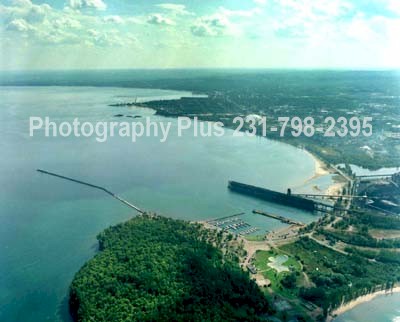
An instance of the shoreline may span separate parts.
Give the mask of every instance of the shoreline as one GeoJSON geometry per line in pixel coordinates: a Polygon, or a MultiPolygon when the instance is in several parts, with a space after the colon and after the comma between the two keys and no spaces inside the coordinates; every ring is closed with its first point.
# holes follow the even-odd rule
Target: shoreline
{"type": "MultiPolygon", "coordinates": [[[[341,178],[345,179],[345,181],[340,181],[338,182],[333,179],[333,182],[326,189],[322,190],[325,194],[330,195],[337,195],[341,194],[344,187],[345,187],[346,183],[346,179],[331,166],[326,162],[322,160],[322,159],[305,148],[289,142],[268,138],[270,137],[261,136],[257,134],[257,136],[283,144],[286,144],[295,148],[303,151],[307,154],[313,159],[314,163],[314,174],[303,182],[300,186],[303,186],[309,182],[318,178],[324,176],[331,174],[340,176],[341,178]]],[[[146,106],[146,102],[141,103],[141,105],[133,105],[136,107],[143,107],[148,108],[155,111],[155,115],[157,115],[168,118],[172,118],[177,119],[177,116],[166,115],[160,114],[156,108],[150,106],[146,106]]],[[[195,96],[196,94],[193,92],[189,92],[195,96]]],[[[199,93],[198,95],[208,95],[199,93]]],[[[228,127],[228,129],[233,130],[232,128],[228,127]]],[[[201,123],[205,121],[200,120],[201,123]]],[[[181,97],[179,100],[183,99],[181,97]]],[[[148,101],[151,102],[152,100],[148,101]]]]}
{"type": "MultiPolygon", "coordinates": [[[[306,149],[301,149],[306,153],[314,160],[315,166],[314,175],[308,179],[303,183],[305,184],[320,177],[325,176],[330,174],[339,176],[344,179],[345,179],[341,174],[336,171],[324,161],[306,149]]],[[[341,194],[342,189],[346,184],[345,180],[343,181],[336,181],[333,178],[333,182],[329,185],[327,189],[323,190],[325,194],[330,195],[336,195],[341,194]]]]}
{"type": "Polygon", "coordinates": [[[390,295],[396,293],[400,293],[400,286],[397,286],[392,289],[387,291],[388,290],[382,290],[378,291],[365,295],[363,295],[348,302],[342,304],[337,308],[332,311],[326,318],[326,322],[331,322],[335,319],[340,315],[346,312],[351,310],[360,304],[368,302],[374,299],[379,296],[386,295],[390,295]]]}

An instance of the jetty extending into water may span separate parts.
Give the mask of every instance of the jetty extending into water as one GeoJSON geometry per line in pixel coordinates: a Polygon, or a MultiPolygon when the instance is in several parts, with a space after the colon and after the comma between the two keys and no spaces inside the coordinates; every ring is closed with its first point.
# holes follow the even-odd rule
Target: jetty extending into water
{"type": "Polygon", "coordinates": [[[131,208],[132,208],[141,214],[144,214],[145,212],[136,206],[122,198],[116,194],[105,188],[100,186],[89,183],[76,179],[58,174],[40,169],[37,169],[38,172],[52,176],[71,181],[80,184],[88,186],[95,189],[101,190],[106,193],[110,195],[114,198],[118,200],[126,205],[131,208]]]}
{"type": "Polygon", "coordinates": [[[240,216],[245,214],[246,213],[243,212],[239,213],[223,217],[219,218],[210,219],[206,221],[206,222],[210,223],[218,221],[223,221],[221,220],[229,219],[231,218],[240,216]]]}
{"type": "Polygon", "coordinates": [[[275,219],[280,221],[283,223],[291,225],[304,226],[304,224],[300,222],[282,216],[269,213],[259,210],[254,210],[252,211],[254,214],[258,214],[275,219]]]}

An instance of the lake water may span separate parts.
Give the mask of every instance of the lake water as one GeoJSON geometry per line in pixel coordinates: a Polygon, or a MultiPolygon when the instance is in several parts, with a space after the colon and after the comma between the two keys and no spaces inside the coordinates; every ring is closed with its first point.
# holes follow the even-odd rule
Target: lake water
{"type": "Polygon", "coordinates": [[[105,228],[128,219],[135,214],[132,210],[101,191],[36,172],[37,167],[103,186],[142,208],[176,218],[191,220],[203,220],[245,212],[243,219],[263,232],[281,227],[281,223],[265,217],[251,214],[252,209],[261,209],[306,222],[316,219],[315,215],[228,192],[227,180],[234,180],[282,191],[292,186],[297,191],[309,190],[313,184],[318,184],[323,191],[331,182],[331,176],[326,176],[311,182],[307,181],[314,173],[315,162],[307,153],[288,145],[256,137],[233,138],[229,130],[224,137],[196,138],[189,132],[181,137],[176,136],[176,120],[155,116],[151,110],[132,107],[109,107],[110,103],[140,100],[176,98],[190,93],[156,90],[83,87],[0,87],[0,146],[2,153],[0,163],[0,321],[45,321],[68,320],[67,304],[68,288],[75,272],[95,253],[97,246],[96,235],[105,228]],[[58,137],[49,139],[41,132],[29,137],[29,116],[49,117],[56,122],[71,121],[77,116],[82,121],[116,121],[114,114],[151,115],[153,120],[172,123],[171,134],[166,143],[160,143],[159,138],[145,137],[132,144],[129,138],[114,137],[103,143],[96,142],[94,138],[58,137]]]}
{"type": "Polygon", "coordinates": [[[376,170],[371,170],[367,169],[354,165],[350,165],[351,168],[353,173],[357,175],[390,175],[396,173],[400,171],[400,168],[396,167],[388,168],[383,168],[376,170]]]}
{"type": "Polygon", "coordinates": [[[334,319],[334,322],[400,322],[400,293],[395,293],[391,295],[383,295],[376,298],[371,301],[363,303],[357,306],[353,309],[339,316],[338,318],[334,319]]]}
{"type": "MultiPolygon", "coordinates": [[[[358,176],[381,175],[391,175],[400,171],[400,167],[381,168],[377,170],[372,170],[361,167],[356,165],[350,164],[350,167],[353,173],[358,176]]],[[[342,167],[346,166],[345,165],[345,164],[339,164],[336,166],[342,167]]]]}

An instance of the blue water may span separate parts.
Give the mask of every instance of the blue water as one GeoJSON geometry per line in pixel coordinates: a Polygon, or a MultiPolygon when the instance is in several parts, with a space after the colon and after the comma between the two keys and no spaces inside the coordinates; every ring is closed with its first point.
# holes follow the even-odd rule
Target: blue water
{"type": "Polygon", "coordinates": [[[400,168],[396,167],[388,168],[383,168],[376,170],[371,170],[367,169],[354,165],[350,165],[351,168],[353,173],[354,173],[357,175],[386,175],[396,173],[400,171],[400,168]]]}
{"type": "MultiPolygon", "coordinates": [[[[136,213],[106,194],[88,187],[38,173],[34,169],[41,168],[104,186],[142,208],[176,218],[191,220],[201,220],[245,212],[244,220],[260,228],[261,232],[284,226],[280,222],[250,213],[254,209],[261,209],[307,222],[317,219],[314,215],[235,194],[227,190],[227,180],[235,180],[283,191],[290,187],[304,190],[303,184],[314,174],[314,161],[308,154],[291,146],[256,137],[233,138],[230,131],[223,137],[197,138],[188,132],[182,138],[176,135],[176,120],[155,116],[151,110],[132,107],[109,107],[110,103],[139,100],[176,98],[190,93],[156,90],[83,87],[0,87],[0,179],[0,321],[47,321],[68,320],[67,304],[68,288],[75,272],[95,253],[97,246],[96,235],[105,228],[128,219],[136,213]],[[172,123],[171,135],[166,143],[160,143],[159,138],[145,137],[132,144],[129,138],[114,137],[103,143],[96,142],[95,138],[58,137],[48,138],[41,132],[29,137],[29,116],[49,117],[56,121],[72,121],[76,116],[82,121],[117,121],[113,115],[118,114],[150,115],[153,120],[172,123]]],[[[329,179],[318,179],[326,185],[329,179]]]]}
{"type": "Polygon", "coordinates": [[[376,298],[368,302],[363,303],[357,306],[353,309],[341,315],[334,320],[334,322],[400,322],[400,293],[395,293],[391,295],[383,295],[376,298]]]}

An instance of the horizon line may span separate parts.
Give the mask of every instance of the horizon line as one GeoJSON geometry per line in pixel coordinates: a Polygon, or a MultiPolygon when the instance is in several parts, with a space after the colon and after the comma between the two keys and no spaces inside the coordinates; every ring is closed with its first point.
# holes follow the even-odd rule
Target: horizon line
{"type": "Polygon", "coordinates": [[[400,71],[400,67],[128,67],[126,68],[84,68],[56,69],[6,69],[0,70],[0,73],[25,72],[77,72],[111,71],[172,71],[176,70],[182,71],[186,70],[190,71],[201,70],[227,70],[238,71],[242,70],[257,71],[266,70],[277,71],[400,71]]]}

